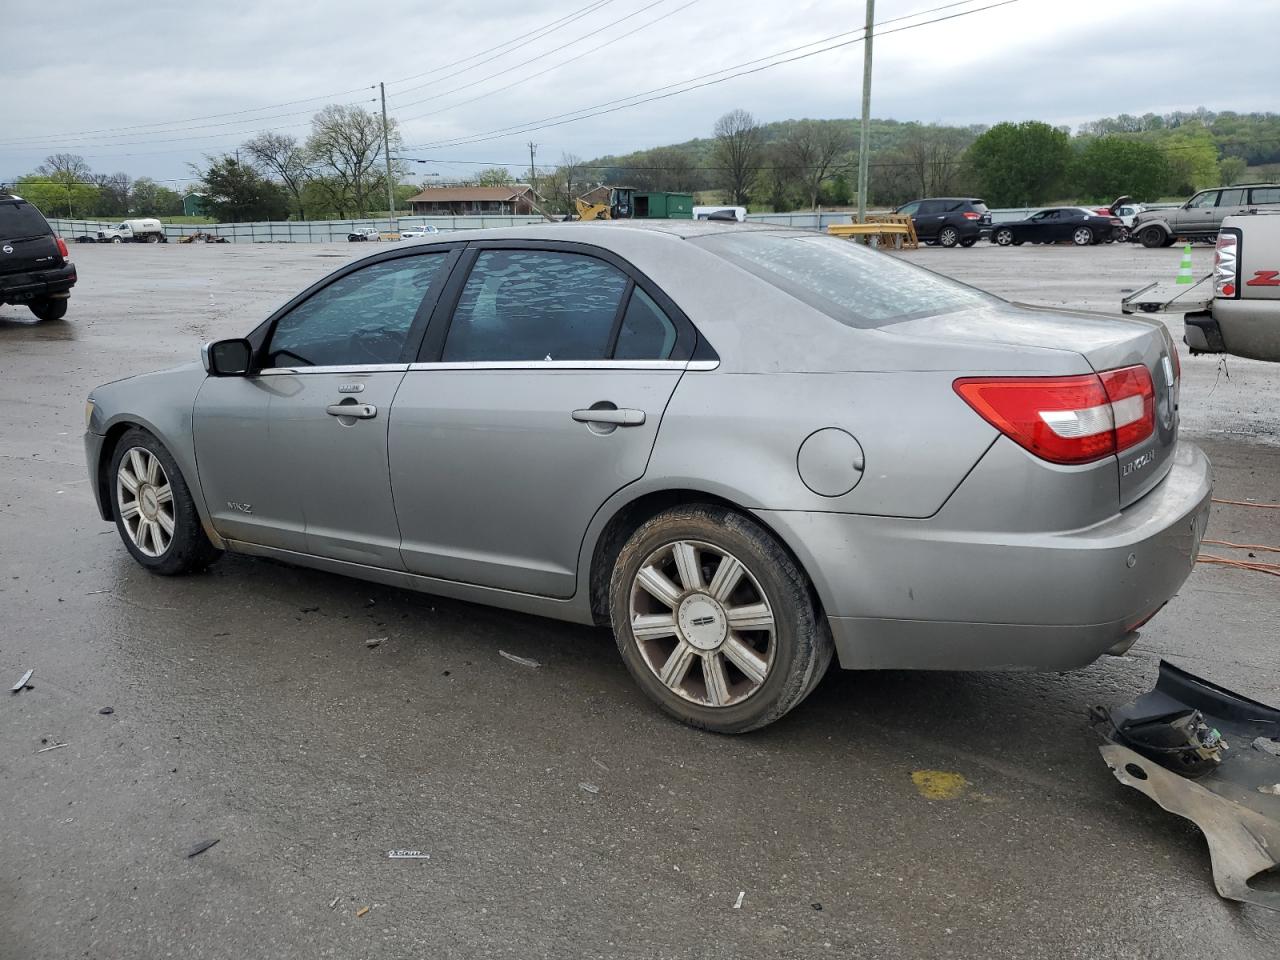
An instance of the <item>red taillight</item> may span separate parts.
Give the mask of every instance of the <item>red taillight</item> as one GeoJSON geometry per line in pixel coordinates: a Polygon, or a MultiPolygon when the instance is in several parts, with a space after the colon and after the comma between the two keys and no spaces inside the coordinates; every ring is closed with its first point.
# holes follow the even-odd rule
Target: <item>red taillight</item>
{"type": "Polygon", "coordinates": [[[1064,464],[1082,464],[1102,459],[1143,440],[1154,432],[1154,390],[1149,372],[1139,365],[1103,373],[1067,377],[961,378],[954,382],[954,389],[980,416],[1022,447],[1047,461],[1064,464]]]}
{"type": "Polygon", "coordinates": [[[1115,427],[1115,448],[1117,452],[1126,450],[1151,436],[1155,428],[1154,405],[1154,387],[1150,373],[1142,364],[1101,373],[1100,377],[1110,400],[1115,427]]]}
{"type": "Polygon", "coordinates": [[[55,236],[55,241],[59,254],[66,260],[69,256],[69,251],[65,242],[60,236],[55,236]]]}
{"type": "Polygon", "coordinates": [[[977,220],[981,219],[981,214],[974,212],[964,212],[963,215],[964,219],[969,220],[977,220]]]}

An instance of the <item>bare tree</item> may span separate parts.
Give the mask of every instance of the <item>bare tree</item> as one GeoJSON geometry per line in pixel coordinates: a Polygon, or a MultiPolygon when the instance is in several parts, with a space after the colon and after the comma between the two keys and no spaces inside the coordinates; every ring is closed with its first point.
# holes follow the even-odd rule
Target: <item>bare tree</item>
{"type": "MultiPolygon", "coordinates": [[[[370,198],[382,183],[377,168],[383,157],[382,118],[359,106],[331,104],[314,116],[313,131],[307,142],[307,152],[315,165],[327,174],[349,197],[357,216],[363,216],[370,210],[370,198]]],[[[390,123],[390,133],[393,147],[398,143],[398,133],[393,119],[390,123]]]]}
{"type": "Polygon", "coordinates": [[[126,173],[119,172],[112,174],[95,174],[92,178],[99,188],[97,213],[102,216],[115,217],[123,217],[130,213],[132,186],[132,180],[126,173]]]}
{"type": "Polygon", "coordinates": [[[908,165],[919,196],[924,197],[949,195],[954,191],[962,155],[970,140],[963,132],[950,129],[925,129],[907,140],[903,148],[904,162],[908,165]]]}
{"type": "Polygon", "coordinates": [[[714,134],[716,141],[713,154],[716,166],[722,170],[729,201],[736,205],[745,205],[756,179],[763,153],[763,130],[750,113],[741,109],[736,109],[721,116],[715,125],[714,134]]]}
{"type": "Polygon", "coordinates": [[[264,132],[244,143],[244,149],[257,165],[269,174],[278,178],[293,199],[299,221],[306,219],[303,198],[304,188],[312,176],[312,167],[306,151],[297,138],[291,135],[271,132],[264,132]]]}
{"type": "Polygon", "coordinates": [[[581,158],[573,154],[566,153],[562,155],[560,163],[551,176],[548,194],[558,208],[565,212],[572,212],[574,208],[574,200],[586,187],[584,171],[581,158]]]}
{"type": "Polygon", "coordinates": [[[56,153],[47,157],[44,163],[37,167],[37,172],[50,179],[63,183],[87,183],[91,181],[92,171],[83,157],[79,155],[64,153],[56,153]]]}
{"type": "Polygon", "coordinates": [[[821,122],[810,120],[802,120],[791,125],[781,143],[782,153],[788,165],[794,168],[805,187],[811,209],[815,209],[822,186],[831,176],[837,158],[850,147],[839,125],[835,121],[821,122]]]}

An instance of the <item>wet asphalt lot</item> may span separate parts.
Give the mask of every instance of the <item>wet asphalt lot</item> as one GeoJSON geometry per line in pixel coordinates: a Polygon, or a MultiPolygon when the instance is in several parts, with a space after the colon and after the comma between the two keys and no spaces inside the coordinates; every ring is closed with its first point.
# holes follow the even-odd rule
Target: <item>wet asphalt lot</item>
{"type": "MultiPolygon", "coordinates": [[[[336,246],[170,246],[73,246],[81,277],[66,321],[38,326],[25,308],[0,307],[0,707],[0,958],[325,957],[1263,957],[1280,955],[1280,916],[1218,899],[1200,833],[1112,779],[1084,722],[1088,704],[1124,702],[1151,685],[1160,656],[1258,699],[1280,703],[1280,581],[1258,573],[1202,565],[1129,655],[1063,675],[832,673],[802,708],[768,730],[734,740],[691,731],[660,716],[631,683],[607,633],[376,586],[259,560],[228,558],[194,579],[156,579],[137,567],[93,508],[82,459],[83,399],[96,383],[196,358],[201,340],[247,332],[277,303],[366,248],[336,246]],[[954,799],[926,799],[911,779],[921,769],[961,774],[968,786],[954,799]],[[391,848],[422,850],[431,859],[387,860],[391,848]],[[536,671],[499,657],[500,649],[541,661],[536,671]],[[33,688],[12,696],[6,690],[31,666],[33,688]],[[193,845],[218,837],[218,845],[188,860],[193,845]]],[[[1280,366],[1184,355],[1183,431],[1214,459],[1218,497],[1280,501],[1280,366]]],[[[1122,289],[1176,273],[1179,252],[1132,247],[996,249],[984,243],[970,250],[921,249],[910,259],[1017,300],[1116,311],[1122,289]]],[[[1208,538],[1280,546],[1280,512],[1216,505],[1208,538]]],[[[1196,247],[1196,271],[1207,270],[1212,251],[1196,247]]]]}

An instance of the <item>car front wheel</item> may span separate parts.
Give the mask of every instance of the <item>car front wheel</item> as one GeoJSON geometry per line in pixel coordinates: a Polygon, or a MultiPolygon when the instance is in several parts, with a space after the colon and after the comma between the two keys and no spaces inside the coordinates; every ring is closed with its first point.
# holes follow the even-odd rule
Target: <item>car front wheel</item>
{"type": "Polygon", "coordinates": [[[938,240],[943,247],[950,248],[955,247],[959,241],[959,234],[955,227],[947,226],[938,233],[938,240]]]}
{"type": "Polygon", "coordinates": [[[1083,246],[1092,244],[1094,240],[1094,235],[1091,229],[1087,227],[1080,227],[1075,230],[1072,237],[1074,245],[1083,246]]]}
{"type": "Polygon", "coordinates": [[[786,550],[766,531],[745,516],[717,505],[695,505],[666,511],[643,524],[623,546],[613,569],[610,590],[611,619],[622,659],[644,692],[669,714],[690,725],[722,733],[741,733],[762,727],[784,716],[813,690],[831,662],[833,643],[827,622],[818,613],[809,581],[786,550]]]}
{"type": "Polygon", "coordinates": [[[1011,245],[1014,241],[1013,231],[1007,228],[997,229],[993,236],[993,239],[997,245],[1004,246],[1011,245]]]}
{"type": "Polygon", "coordinates": [[[69,301],[67,297],[61,298],[49,298],[32,301],[28,306],[32,313],[41,321],[55,321],[63,318],[67,313],[69,301]]]}
{"type": "Polygon", "coordinates": [[[1142,229],[1139,233],[1138,237],[1143,246],[1147,248],[1157,248],[1165,245],[1166,236],[1165,231],[1155,226],[1142,229]]]}
{"type": "Polygon", "coordinates": [[[158,575],[172,575],[193,572],[208,566],[220,555],[205,533],[189,489],[174,459],[160,441],[146,430],[135,427],[127,431],[116,446],[111,462],[112,507],[118,531],[127,549],[140,564],[158,575]]]}

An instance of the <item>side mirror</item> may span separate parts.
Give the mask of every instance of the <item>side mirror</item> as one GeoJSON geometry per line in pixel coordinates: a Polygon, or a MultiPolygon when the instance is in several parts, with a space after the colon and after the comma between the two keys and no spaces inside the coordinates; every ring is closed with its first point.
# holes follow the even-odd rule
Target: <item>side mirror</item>
{"type": "Polygon", "coordinates": [[[207,373],[212,376],[244,376],[250,371],[252,360],[252,347],[248,340],[241,338],[222,340],[202,345],[202,360],[207,373]]]}

